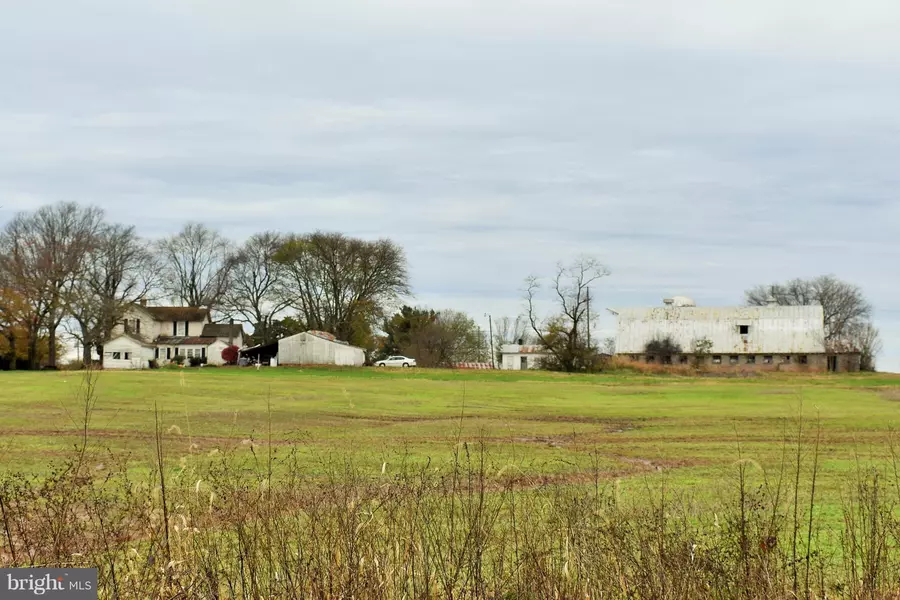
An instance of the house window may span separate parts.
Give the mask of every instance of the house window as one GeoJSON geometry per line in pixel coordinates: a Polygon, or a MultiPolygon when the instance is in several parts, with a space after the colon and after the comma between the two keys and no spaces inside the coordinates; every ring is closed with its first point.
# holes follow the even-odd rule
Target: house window
{"type": "Polygon", "coordinates": [[[738,326],[739,330],[740,335],[747,335],[749,334],[750,326],[748,325],[740,325],[738,326]]]}
{"type": "Polygon", "coordinates": [[[783,363],[791,363],[791,356],[789,355],[785,355],[783,358],[783,363]]]}
{"type": "Polygon", "coordinates": [[[773,356],[771,355],[765,355],[763,361],[764,364],[772,364],[773,362],[773,356]]]}
{"type": "Polygon", "coordinates": [[[131,353],[129,352],[125,352],[124,355],[124,360],[130,360],[131,358],[131,353]]]}
{"type": "Polygon", "coordinates": [[[756,362],[756,356],[754,355],[748,355],[746,358],[746,363],[749,364],[755,364],[756,362]]]}
{"type": "Polygon", "coordinates": [[[113,352],[112,355],[113,360],[121,360],[121,352],[113,352]]]}
{"type": "Polygon", "coordinates": [[[167,347],[166,350],[166,359],[169,360],[170,360],[172,356],[171,353],[171,347],[167,347]]]}
{"type": "Polygon", "coordinates": [[[715,364],[721,364],[722,360],[722,359],[721,355],[713,355],[712,359],[712,363],[715,364]]]}
{"type": "Polygon", "coordinates": [[[646,358],[646,362],[649,363],[654,363],[656,357],[652,355],[648,355],[646,358]]]}
{"type": "Polygon", "coordinates": [[[730,355],[729,358],[729,364],[734,365],[738,364],[739,360],[739,359],[738,355],[730,355]]]}
{"type": "Polygon", "coordinates": [[[135,319],[135,333],[140,335],[141,331],[141,323],[140,319],[135,319]]]}
{"type": "Polygon", "coordinates": [[[808,364],[808,356],[806,355],[800,355],[799,358],[799,362],[804,365],[808,364]]]}
{"type": "Polygon", "coordinates": [[[175,336],[179,335],[178,334],[178,323],[177,321],[173,321],[173,331],[172,335],[175,336]]]}
{"type": "Polygon", "coordinates": [[[206,348],[204,347],[205,348],[201,348],[201,358],[206,358],[206,348]]]}
{"type": "Polygon", "coordinates": [[[160,357],[160,351],[158,347],[156,348],[155,349],[154,357],[157,361],[160,357]]]}
{"type": "Polygon", "coordinates": [[[193,358],[194,356],[194,350],[192,349],[188,349],[187,352],[187,357],[189,358],[193,358]]]}

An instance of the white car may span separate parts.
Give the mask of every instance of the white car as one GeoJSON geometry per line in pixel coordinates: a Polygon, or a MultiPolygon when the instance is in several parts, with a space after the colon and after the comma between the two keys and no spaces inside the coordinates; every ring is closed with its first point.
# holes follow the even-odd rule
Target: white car
{"type": "Polygon", "coordinates": [[[381,367],[398,367],[407,368],[416,366],[416,359],[398,355],[396,356],[391,356],[383,360],[376,362],[376,366],[381,367]]]}

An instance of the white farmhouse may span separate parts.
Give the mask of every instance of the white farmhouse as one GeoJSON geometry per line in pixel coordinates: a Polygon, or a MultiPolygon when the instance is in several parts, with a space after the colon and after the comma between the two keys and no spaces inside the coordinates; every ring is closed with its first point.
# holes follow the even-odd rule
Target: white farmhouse
{"type": "Polygon", "coordinates": [[[202,307],[179,307],[147,306],[143,303],[131,306],[122,321],[115,327],[109,340],[103,346],[103,368],[108,369],[132,369],[148,367],[151,359],[163,364],[174,360],[176,356],[205,359],[210,364],[223,364],[222,351],[230,345],[243,346],[243,330],[240,324],[215,324],[211,322],[209,309],[202,307]]]}
{"type": "Polygon", "coordinates": [[[282,365],[326,365],[349,366],[364,366],[366,357],[365,350],[336,339],[334,335],[326,332],[316,331],[309,331],[280,339],[278,343],[278,363],[282,365]]]}

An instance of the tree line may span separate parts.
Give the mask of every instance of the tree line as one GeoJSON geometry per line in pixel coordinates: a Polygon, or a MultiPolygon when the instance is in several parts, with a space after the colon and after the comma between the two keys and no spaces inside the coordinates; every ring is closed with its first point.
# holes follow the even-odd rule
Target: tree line
{"type": "MultiPolygon", "coordinates": [[[[270,231],[257,233],[238,246],[205,224],[188,223],[176,234],[155,240],[143,239],[132,226],[109,222],[100,208],[60,202],[17,214],[0,233],[0,355],[33,368],[42,363],[55,368],[59,359],[61,331],[72,335],[81,347],[84,360],[89,361],[94,350],[102,356],[103,345],[131,305],[143,300],[209,308],[217,321],[232,319],[252,325],[254,343],[266,343],[306,329],[324,330],[373,352],[378,351],[377,333],[390,319],[401,298],[411,294],[405,251],[389,239],[365,240],[328,232],[285,234],[270,231]]],[[[471,332],[475,322],[464,315],[441,313],[440,324],[471,332]]],[[[440,350],[442,362],[447,351],[440,350]]]]}
{"type": "MultiPolygon", "coordinates": [[[[451,310],[440,311],[400,305],[411,293],[405,251],[389,239],[365,240],[330,232],[284,234],[271,231],[256,233],[239,246],[203,223],[187,223],[178,233],[154,241],[139,237],[134,226],[109,222],[101,208],[61,202],[18,214],[0,230],[0,354],[15,368],[18,359],[30,367],[57,365],[61,329],[77,340],[86,363],[95,351],[102,356],[103,346],[130,306],[142,300],[208,307],[218,321],[233,319],[253,326],[252,343],[267,343],[308,329],[325,330],[377,357],[400,353],[415,356],[421,366],[448,366],[461,362],[500,360],[500,346],[520,341],[542,346],[547,356],[544,367],[564,371],[591,371],[602,368],[604,356],[615,352],[612,342],[591,334],[599,315],[592,308],[591,289],[611,272],[596,258],[584,256],[567,265],[559,264],[553,277],[526,279],[523,296],[525,312],[514,320],[505,317],[493,323],[495,335],[491,341],[469,315],[451,310]],[[540,314],[538,304],[546,291],[554,308],[549,315],[540,314]]],[[[881,344],[872,320],[872,308],[859,287],[829,276],[750,288],[746,293],[746,304],[822,304],[825,315],[825,344],[828,351],[860,351],[864,369],[872,369],[881,344]]]]}

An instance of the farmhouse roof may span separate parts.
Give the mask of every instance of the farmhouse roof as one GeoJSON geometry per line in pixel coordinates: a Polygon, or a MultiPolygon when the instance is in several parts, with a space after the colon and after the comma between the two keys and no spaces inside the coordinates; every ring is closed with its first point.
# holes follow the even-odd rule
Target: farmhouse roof
{"type": "Polygon", "coordinates": [[[157,306],[140,307],[149,313],[156,321],[205,321],[209,317],[210,309],[203,307],[179,307],[157,306]]]}
{"type": "Polygon", "coordinates": [[[206,346],[214,343],[217,341],[217,337],[196,336],[161,336],[157,338],[156,343],[170,346],[191,345],[197,345],[206,346]]]}
{"type": "Polygon", "coordinates": [[[225,338],[243,336],[243,328],[241,324],[236,324],[232,325],[228,324],[206,324],[203,329],[201,335],[204,337],[208,337],[225,338]]]}

